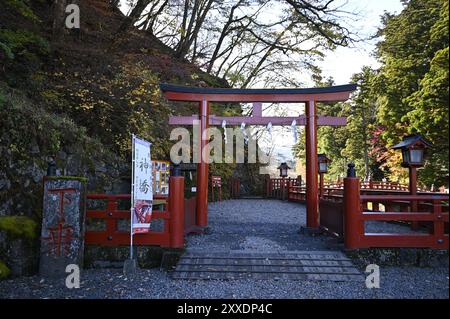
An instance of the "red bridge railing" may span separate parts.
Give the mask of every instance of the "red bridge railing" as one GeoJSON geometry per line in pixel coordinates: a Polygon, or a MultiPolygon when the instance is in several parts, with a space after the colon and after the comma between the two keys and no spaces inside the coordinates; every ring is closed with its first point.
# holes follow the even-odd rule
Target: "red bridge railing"
{"type": "MultiPolygon", "coordinates": [[[[152,215],[152,224],[159,223],[161,229],[155,230],[151,230],[147,233],[133,235],[133,243],[136,245],[154,245],[165,247],[179,248],[184,246],[185,221],[184,177],[170,177],[169,184],[169,196],[154,195],[154,208],[160,206],[160,210],[154,209],[152,215]]],[[[130,207],[131,194],[121,194],[117,195],[103,194],[87,194],[87,201],[103,201],[103,209],[88,209],[86,214],[87,222],[95,220],[103,221],[105,225],[102,230],[87,230],[85,233],[85,244],[90,245],[115,246],[130,245],[130,210],[124,207],[130,207]],[[123,205],[123,209],[119,209],[121,201],[128,201],[123,205]],[[126,227],[120,227],[120,221],[125,221],[122,226],[126,227]]]]}
{"type": "Polygon", "coordinates": [[[290,178],[267,178],[266,181],[266,197],[268,198],[283,199],[281,200],[288,199],[289,199],[289,189],[293,186],[298,186],[299,184],[297,179],[295,179],[288,177],[290,178]]]}
{"type": "MultiPolygon", "coordinates": [[[[365,181],[359,184],[361,189],[378,190],[382,190],[403,191],[409,191],[409,185],[395,182],[391,182],[385,181],[387,182],[379,181],[365,181]]],[[[326,183],[325,182],[324,187],[327,189],[343,189],[344,185],[344,181],[340,182],[326,183]]],[[[422,189],[418,188],[418,191],[422,191],[422,189]]]]}
{"type": "MultiPolygon", "coordinates": [[[[448,249],[448,207],[449,198],[447,194],[421,192],[417,195],[409,195],[408,186],[395,183],[377,182],[359,184],[359,178],[346,178],[343,183],[328,184],[324,188],[319,203],[320,227],[330,233],[344,238],[346,248],[350,249],[378,247],[404,247],[448,249]],[[377,221],[399,222],[404,225],[413,227],[403,228],[411,231],[402,233],[374,233],[366,232],[366,222],[377,221]]],[[[300,186],[290,185],[288,189],[288,201],[306,202],[306,186],[300,186]]]]}
{"type": "Polygon", "coordinates": [[[346,178],[344,182],[344,198],[343,202],[344,218],[344,237],[346,248],[350,249],[380,247],[403,247],[426,248],[448,249],[448,205],[449,197],[445,195],[428,194],[416,195],[360,195],[359,178],[346,178]],[[369,233],[365,231],[365,221],[393,221],[420,222],[428,226],[428,233],[416,232],[399,234],[395,233],[369,233]],[[366,203],[370,201],[380,203],[384,203],[386,207],[393,207],[388,203],[401,202],[411,203],[409,207],[418,207],[417,211],[382,211],[369,211],[366,207],[366,203]]]}

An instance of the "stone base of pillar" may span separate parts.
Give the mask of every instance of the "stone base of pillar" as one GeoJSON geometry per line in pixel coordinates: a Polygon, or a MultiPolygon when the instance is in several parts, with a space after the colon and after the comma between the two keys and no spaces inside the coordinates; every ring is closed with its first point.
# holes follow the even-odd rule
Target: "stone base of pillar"
{"type": "Polygon", "coordinates": [[[207,235],[212,233],[212,229],[208,226],[203,226],[205,227],[200,227],[200,229],[201,233],[207,235]]]}
{"type": "Polygon", "coordinates": [[[76,264],[81,270],[83,267],[84,244],[86,189],[86,180],[83,178],[60,176],[44,177],[44,191],[40,257],[39,270],[39,274],[43,277],[58,278],[67,276],[66,267],[71,264],[76,264]]]}
{"type": "Polygon", "coordinates": [[[301,226],[299,232],[300,234],[304,234],[310,236],[317,236],[323,234],[324,231],[320,228],[316,228],[304,226],[301,226]]]}
{"type": "Polygon", "coordinates": [[[127,277],[134,277],[136,274],[138,267],[136,259],[128,259],[124,261],[123,272],[123,274],[127,277]]]}

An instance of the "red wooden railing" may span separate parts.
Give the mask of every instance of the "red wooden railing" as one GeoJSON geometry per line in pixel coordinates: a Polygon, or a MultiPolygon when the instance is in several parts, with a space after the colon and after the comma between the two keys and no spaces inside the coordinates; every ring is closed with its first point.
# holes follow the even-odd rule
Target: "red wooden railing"
{"type": "MultiPolygon", "coordinates": [[[[170,177],[169,184],[170,191],[169,196],[159,195],[154,195],[154,206],[162,206],[162,210],[153,210],[152,217],[153,223],[157,220],[162,220],[163,224],[163,231],[157,231],[151,230],[147,233],[133,235],[133,243],[136,245],[154,245],[165,247],[179,248],[184,246],[184,229],[185,225],[184,220],[184,177],[170,177]]],[[[105,224],[105,229],[101,230],[87,230],[85,233],[85,244],[90,245],[115,246],[130,245],[130,236],[129,227],[125,230],[119,229],[119,220],[130,220],[130,209],[119,209],[119,201],[127,199],[129,207],[130,194],[111,195],[109,194],[87,194],[87,201],[95,200],[104,202],[104,209],[88,209],[86,215],[86,219],[97,219],[104,220],[105,224]]]]}
{"type": "Polygon", "coordinates": [[[185,235],[198,232],[198,228],[196,224],[196,197],[192,197],[188,199],[185,199],[184,221],[184,233],[185,235]]]}
{"type": "Polygon", "coordinates": [[[386,247],[402,247],[425,248],[448,249],[448,196],[432,194],[412,195],[405,194],[401,195],[360,195],[360,187],[358,178],[346,178],[344,182],[344,197],[343,201],[344,221],[344,235],[345,245],[347,249],[386,247]],[[428,233],[417,232],[405,233],[401,234],[395,233],[367,233],[365,230],[365,221],[390,221],[421,222],[429,225],[428,233]],[[388,203],[401,202],[410,203],[410,207],[421,207],[416,211],[383,211],[385,212],[367,210],[365,203],[370,202],[384,203],[386,207],[393,207],[388,203]]]}
{"type": "MultiPolygon", "coordinates": [[[[417,195],[409,195],[407,186],[394,183],[372,182],[373,189],[369,188],[369,183],[359,184],[359,179],[357,187],[353,185],[335,184],[329,184],[324,188],[319,204],[320,227],[333,234],[344,237],[348,249],[379,247],[420,247],[448,249],[448,196],[440,193],[428,193],[422,192],[417,195]],[[365,233],[365,222],[371,220],[401,222],[413,226],[413,231],[403,234],[391,233],[365,233]],[[424,229],[428,229],[428,233],[423,233],[424,229]],[[415,231],[420,227],[420,231],[415,231]]],[[[306,186],[300,186],[290,185],[288,191],[288,200],[302,202],[306,202],[306,186]]]]}
{"type": "MultiPolygon", "coordinates": [[[[387,182],[379,181],[365,181],[360,184],[360,188],[362,189],[377,190],[382,190],[405,191],[409,191],[409,185],[395,182],[391,182],[385,181],[387,182]]],[[[340,182],[325,183],[324,186],[325,189],[343,189],[343,185],[344,186],[343,182],[339,181],[340,182]]],[[[424,189],[418,188],[418,191],[425,191],[424,189]]]]}
{"type": "Polygon", "coordinates": [[[297,186],[293,185],[288,188],[288,200],[291,201],[305,202],[306,200],[306,186],[297,186]]]}
{"type": "Polygon", "coordinates": [[[298,185],[298,181],[299,180],[288,177],[290,178],[271,178],[266,179],[266,197],[270,198],[281,199],[288,199],[289,197],[289,190],[292,186],[296,186],[298,185]]]}
{"type": "Polygon", "coordinates": [[[214,197],[215,191],[216,188],[217,190],[217,199],[218,201],[222,201],[222,181],[221,176],[212,176],[210,177],[211,195],[211,201],[214,202],[215,200],[215,195],[214,197]]]}
{"type": "MultiPolygon", "coordinates": [[[[87,200],[100,200],[105,202],[106,206],[105,210],[87,210],[86,217],[104,220],[106,224],[106,229],[102,231],[86,231],[85,236],[86,244],[112,246],[129,245],[130,241],[130,231],[119,230],[119,220],[130,220],[130,210],[118,210],[119,200],[130,200],[130,194],[113,195],[103,194],[87,194],[87,200]]],[[[164,230],[161,232],[151,231],[145,234],[136,234],[133,239],[136,245],[158,245],[164,247],[170,247],[170,234],[169,225],[170,215],[168,208],[167,197],[159,195],[154,197],[154,199],[164,200],[163,210],[153,210],[152,216],[152,220],[163,219],[164,223],[164,230]]]]}
{"type": "Polygon", "coordinates": [[[240,178],[236,177],[232,177],[231,182],[231,198],[235,199],[240,197],[240,178]]]}

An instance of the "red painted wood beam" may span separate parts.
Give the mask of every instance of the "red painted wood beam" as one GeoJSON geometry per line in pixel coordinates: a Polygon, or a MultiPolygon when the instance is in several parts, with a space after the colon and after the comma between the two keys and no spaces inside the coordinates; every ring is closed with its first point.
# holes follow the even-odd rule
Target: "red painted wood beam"
{"type": "Polygon", "coordinates": [[[206,227],[208,222],[208,216],[207,218],[208,210],[208,164],[202,154],[206,147],[208,140],[203,134],[209,126],[209,104],[207,100],[204,100],[199,103],[200,113],[200,122],[199,147],[199,152],[200,160],[197,166],[197,207],[196,226],[201,227],[206,227]]]}
{"type": "MultiPolygon", "coordinates": [[[[209,126],[220,126],[224,119],[228,125],[240,125],[243,121],[248,125],[266,125],[270,122],[275,126],[286,126],[291,125],[292,121],[295,120],[298,126],[306,126],[306,116],[290,117],[271,117],[267,116],[235,117],[229,117],[210,115],[209,120],[209,126]]],[[[344,117],[317,116],[317,126],[345,126],[348,120],[344,117]]],[[[169,117],[169,125],[192,125],[194,120],[199,120],[198,116],[194,115],[190,116],[173,116],[169,117]]]]}
{"type": "Polygon", "coordinates": [[[262,117],[262,103],[258,102],[254,102],[256,103],[253,103],[252,112],[252,116],[255,117],[262,117]]]}
{"type": "Polygon", "coordinates": [[[449,242],[448,235],[443,235],[442,242],[438,243],[434,235],[424,234],[405,234],[373,233],[365,233],[360,240],[360,244],[359,248],[380,247],[404,247],[427,248],[433,248],[448,249],[449,242]]]}
{"type": "Polygon", "coordinates": [[[210,88],[188,87],[168,84],[160,84],[160,87],[166,98],[171,101],[185,101],[200,102],[204,100],[211,102],[298,102],[307,102],[313,100],[320,102],[335,102],[344,101],[348,99],[350,95],[356,88],[356,84],[350,84],[338,86],[317,88],[272,89],[242,89],[210,88]]]}
{"type": "Polygon", "coordinates": [[[318,197],[318,165],[317,142],[317,131],[316,104],[314,100],[310,100],[305,106],[307,120],[306,127],[306,183],[307,187],[306,192],[306,226],[309,228],[319,228],[318,197]]]}
{"type": "Polygon", "coordinates": [[[439,221],[448,222],[448,213],[442,213],[441,217],[435,216],[431,211],[430,213],[416,212],[385,212],[381,213],[363,212],[361,218],[366,221],[369,220],[397,221],[439,221]]]}
{"type": "Polygon", "coordinates": [[[287,103],[303,103],[309,100],[315,100],[318,102],[339,102],[348,100],[351,92],[337,92],[331,93],[309,94],[247,94],[243,95],[229,94],[211,94],[191,93],[169,92],[165,92],[164,95],[170,101],[198,102],[199,101],[205,99],[211,102],[234,102],[238,103],[251,102],[264,102],[287,103]]]}
{"type": "Polygon", "coordinates": [[[425,194],[421,195],[412,195],[404,194],[406,195],[401,194],[397,195],[361,195],[360,197],[362,201],[379,201],[383,202],[392,201],[402,201],[400,200],[408,201],[415,200],[420,201],[439,200],[446,201],[444,200],[449,200],[449,196],[447,195],[425,194]]]}

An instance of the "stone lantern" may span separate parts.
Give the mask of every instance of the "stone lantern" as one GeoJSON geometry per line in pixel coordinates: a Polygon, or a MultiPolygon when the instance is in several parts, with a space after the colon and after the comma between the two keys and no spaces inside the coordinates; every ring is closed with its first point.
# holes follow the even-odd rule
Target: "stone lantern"
{"type": "Polygon", "coordinates": [[[414,135],[409,135],[404,137],[402,141],[394,146],[393,145],[393,149],[400,149],[402,152],[402,159],[403,157],[402,166],[405,167],[422,167],[424,164],[424,150],[432,146],[430,143],[423,139],[422,135],[416,134],[412,134],[414,135]]]}
{"type": "MultiPolygon", "coordinates": [[[[393,146],[393,149],[400,149],[402,152],[402,167],[407,167],[409,170],[409,191],[411,195],[417,195],[417,174],[416,169],[420,167],[424,166],[424,153],[425,149],[432,147],[432,144],[426,141],[421,135],[417,134],[413,134],[411,135],[405,136],[401,142],[393,146]]],[[[411,211],[416,212],[418,211],[417,201],[411,201],[411,211]]],[[[417,222],[412,222],[413,228],[417,228],[417,222]]]]}
{"type": "Polygon", "coordinates": [[[323,174],[327,173],[328,171],[328,164],[332,162],[331,161],[325,154],[318,154],[318,171],[320,179],[319,184],[319,197],[323,196],[324,180],[323,174]]]}
{"type": "Polygon", "coordinates": [[[288,163],[284,162],[282,163],[281,163],[279,167],[276,167],[279,169],[280,173],[280,177],[284,178],[288,176],[288,169],[292,169],[286,164],[288,163]]]}

